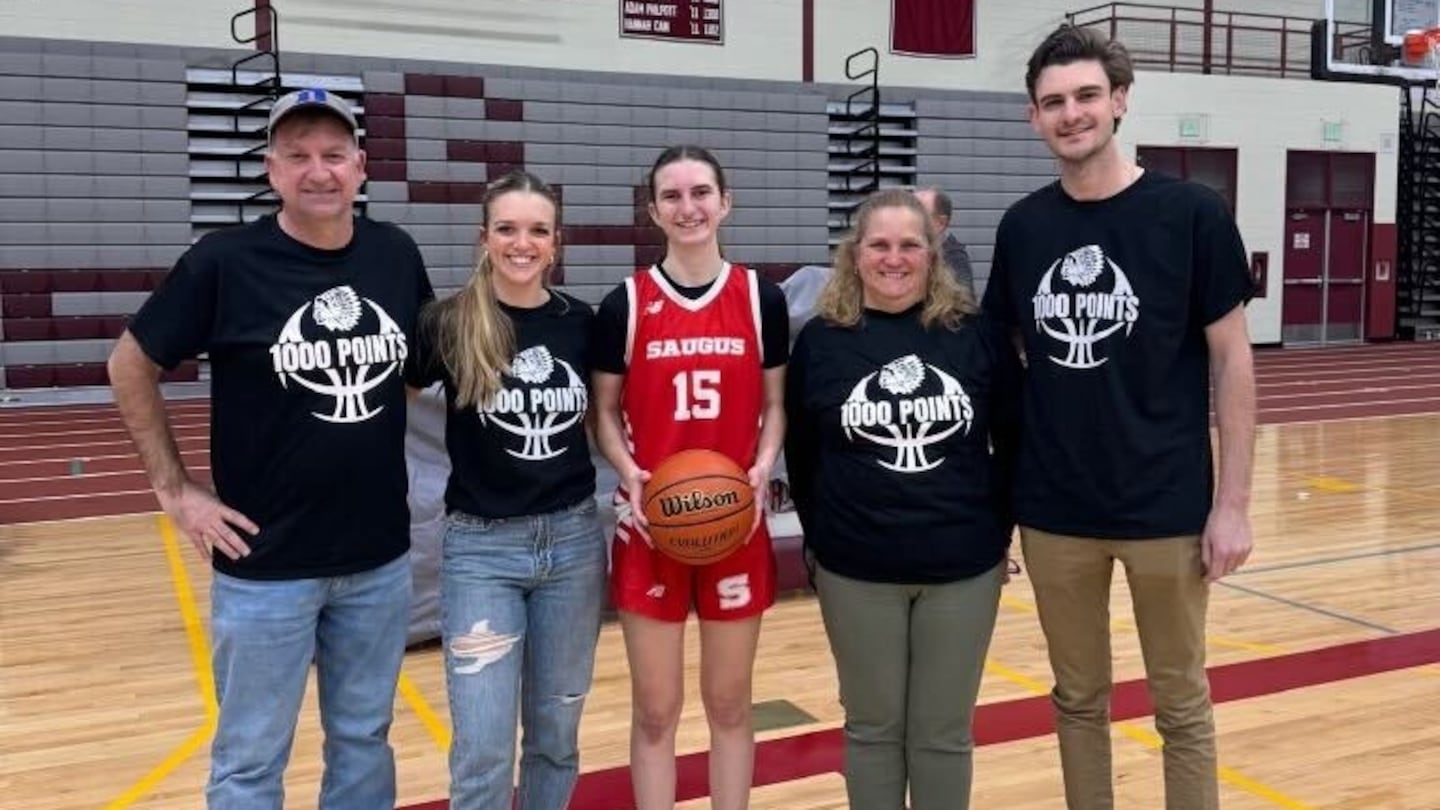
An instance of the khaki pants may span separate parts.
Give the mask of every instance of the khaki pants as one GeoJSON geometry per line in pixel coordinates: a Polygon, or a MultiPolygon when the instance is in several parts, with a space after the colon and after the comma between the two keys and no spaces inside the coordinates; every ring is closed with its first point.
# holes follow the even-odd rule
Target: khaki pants
{"type": "Polygon", "coordinates": [[[1164,741],[1163,758],[1167,810],[1215,810],[1219,805],[1214,723],[1205,666],[1205,621],[1209,589],[1203,578],[1199,536],[1189,536],[1144,540],[1102,540],[1062,536],[1022,526],[1022,546],[1056,683],[1052,693],[1068,808],[1072,810],[1110,810],[1114,808],[1108,703],[1112,685],[1109,600],[1113,564],[1117,559],[1124,566],[1133,604],[1157,730],[1164,741]]]}

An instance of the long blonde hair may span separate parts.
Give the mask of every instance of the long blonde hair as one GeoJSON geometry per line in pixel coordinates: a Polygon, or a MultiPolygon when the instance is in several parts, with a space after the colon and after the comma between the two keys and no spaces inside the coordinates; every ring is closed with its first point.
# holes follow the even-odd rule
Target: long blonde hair
{"type": "Polygon", "coordinates": [[[927,285],[920,317],[922,325],[928,329],[938,324],[948,329],[957,329],[965,318],[979,311],[973,296],[957,282],[944,262],[937,236],[928,227],[928,218],[922,205],[911,192],[901,189],[883,189],[870,194],[857,209],[855,226],[838,246],[834,270],[819,296],[816,313],[831,324],[851,328],[860,322],[864,309],[864,290],[857,264],[857,251],[872,217],[877,210],[888,208],[902,208],[914,212],[920,225],[930,256],[927,285]]]}
{"type": "Polygon", "coordinates": [[[465,286],[456,294],[427,308],[425,328],[433,330],[439,355],[456,388],[456,408],[468,408],[488,403],[503,387],[502,375],[509,370],[516,348],[513,322],[500,308],[492,283],[493,269],[490,258],[483,244],[483,236],[490,220],[493,203],[502,196],[514,192],[528,192],[544,196],[553,207],[557,251],[559,244],[560,209],[558,196],[553,189],[533,174],[516,169],[490,185],[483,198],[483,222],[475,267],[465,286]]]}

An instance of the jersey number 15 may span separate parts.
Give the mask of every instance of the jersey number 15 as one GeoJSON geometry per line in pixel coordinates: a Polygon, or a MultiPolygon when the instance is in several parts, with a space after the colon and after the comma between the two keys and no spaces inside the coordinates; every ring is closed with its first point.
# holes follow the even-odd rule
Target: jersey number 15
{"type": "Polygon", "coordinates": [[[676,396],[676,409],[674,415],[676,421],[715,419],[719,416],[721,402],[720,391],[720,372],[716,370],[695,370],[678,372],[672,380],[676,396]]]}

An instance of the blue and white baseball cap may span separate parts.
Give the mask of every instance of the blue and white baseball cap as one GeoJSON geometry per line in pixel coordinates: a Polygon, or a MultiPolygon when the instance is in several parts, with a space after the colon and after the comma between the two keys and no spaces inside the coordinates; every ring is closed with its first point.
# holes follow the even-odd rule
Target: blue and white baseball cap
{"type": "Polygon", "coordinates": [[[323,88],[306,88],[289,93],[277,100],[270,110],[267,129],[271,140],[278,124],[287,116],[296,111],[311,108],[321,108],[333,114],[344,122],[353,134],[358,130],[358,124],[348,102],[341,97],[323,88]]]}

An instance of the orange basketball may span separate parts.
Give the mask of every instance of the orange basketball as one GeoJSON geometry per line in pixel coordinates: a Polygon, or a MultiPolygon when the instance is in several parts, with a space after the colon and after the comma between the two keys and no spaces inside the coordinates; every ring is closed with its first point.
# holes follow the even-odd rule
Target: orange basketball
{"type": "Polygon", "coordinates": [[[694,565],[708,564],[724,558],[746,541],[754,518],[754,494],[744,471],[727,456],[711,450],[693,449],[675,453],[656,467],[642,494],[642,508],[649,525],[648,530],[656,548],[675,560],[694,565]]]}

